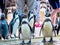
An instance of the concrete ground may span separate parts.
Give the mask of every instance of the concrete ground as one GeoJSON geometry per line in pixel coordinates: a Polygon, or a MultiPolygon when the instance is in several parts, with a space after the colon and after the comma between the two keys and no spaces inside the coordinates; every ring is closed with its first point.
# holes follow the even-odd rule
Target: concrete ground
{"type": "MultiPolygon", "coordinates": [[[[60,37],[59,36],[57,37],[53,37],[54,42],[52,43],[48,42],[49,41],[49,39],[48,37],[46,41],[48,41],[45,43],[42,42],[42,39],[44,39],[40,37],[33,39],[30,40],[32,41],[31,45],[60,45],[60,37]]],[[[21,45],[22,40],[20,39],[10,39],[6,40],[0,40],[0,45],[21,45]]],[[[27,42],[27,40],[24,41],[27,42]]],[[[26,45],[28,44],[23,44],[26,45]]]]}

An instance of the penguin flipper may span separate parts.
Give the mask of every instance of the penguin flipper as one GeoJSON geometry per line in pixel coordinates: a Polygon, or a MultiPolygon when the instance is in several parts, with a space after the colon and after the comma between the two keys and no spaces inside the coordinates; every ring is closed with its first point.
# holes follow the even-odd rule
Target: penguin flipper
{"type": "Polygon", "coordinates": [[[28,23],[29,28],[30,26],[30,30],[32,33],[32,29],[30,25],[28,23]]]}
{"type": "Polygon", "coordinates": [[[29,40],[29,42],[27,44],[31,45],[31,40],[29,40]]]}

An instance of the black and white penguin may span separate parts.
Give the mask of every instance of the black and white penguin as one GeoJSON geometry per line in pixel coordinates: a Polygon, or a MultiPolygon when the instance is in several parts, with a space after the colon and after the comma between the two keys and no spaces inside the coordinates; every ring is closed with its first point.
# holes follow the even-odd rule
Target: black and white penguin
{"type": "MultiPolygon", "coordinates": [[[[3,13],[0,12],[1,13],[0,16],[0,40],[2,36],[1,24],[1,14],[3,13]]],[[[0,11],[1,11],[1,10],[0,9],[0,11]]]]}
{"type": "Polygon", "coordinates": [[[42,25],[41,29],[44,37],[43,38],[43,42],[46,42],[46,37],[50,37],[50,38],[49,42],[53,42],[52,35],[53,37],[53,25],[51,21],[51,17],[50,16],[52,15],[48,14],[48,11],[45,16],[45,19],[42,25]]]}
{"type": "Polygon", "coordinates": [[[23,45],[24,45],[25,41],[24,43],[24,40],[27,39],[30,41],[26,44],[31,44],[31,27],[30,27],[28,19],[26,15],[25,14],[22,18],[21,27],[21,33],[23,38],[21,39],[23,39],[22,44],[23,45]]]}
{"type": "Polygon", "coordinates": [[[35,27],[36,18],[32,11],[29,11],[28,17],[29,21],[29,25],[30,25],[32,29],[32,34],[34,39],[34,35],[35,27]]]}
{"type": "Polygon", "coordinates": [[[12,34],[13,25],[15,22],[14,23],[15,15],[17,15],[17,14],[16,10],[13,14],[13,17],[9,25],[9,29],[11,34],[12,34]]]}
{"type": "Polygon", "coordinates": [[[2,33],[2,37],[5,39],[8,39],[8,32],[9,32],[8,28],[8,24],[6,20],[5,19],[5,15],[6,14],[2,13],[1,18],[1,28],[2,32],[0,33],[2,33]]]}
{"type": "Polygon", "coordinates": [[[17,38],[18,37],[19,25],[19,21],[20,23],[19,18],[18,11],[15,11],[13,15],[13,18],[11,22],[12,29],[12,33],[11,37],[14,38],[14,37],[17,38]]]}
{"type": "Polygon", "coordinates": [[[60,26],[60,12],[57,13],[56,21],[56,25],[57,35],[59,34],[60,26]]]}

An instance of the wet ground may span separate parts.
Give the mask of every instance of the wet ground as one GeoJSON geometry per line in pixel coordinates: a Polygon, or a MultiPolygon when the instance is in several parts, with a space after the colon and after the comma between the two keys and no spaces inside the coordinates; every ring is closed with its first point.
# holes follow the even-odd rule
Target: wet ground
{"type": "MultiPolygon", "coordinates": [[[[31,45],[56,45],[60,45],[60,37],[59,36],[57,37],[53,37],[53,41],[55,42],[48,42],[49,41],[49,38],[46,38],[46,40],[47,42],[45,43],[42,42],[43,37],[42,39],[41,37],[37,38],[31,39],[31,43],[32,41],[31,45]]],[[[0,45],[21,45],[22,40],[20,39],[10,39],[6,40],[0,40],[0,45]]],[[[30,44],[23,44],[26,45],[30,45],[30,44]]],[[[25,40],[25,43],[28,41],[26,40],[25,40]]]]}

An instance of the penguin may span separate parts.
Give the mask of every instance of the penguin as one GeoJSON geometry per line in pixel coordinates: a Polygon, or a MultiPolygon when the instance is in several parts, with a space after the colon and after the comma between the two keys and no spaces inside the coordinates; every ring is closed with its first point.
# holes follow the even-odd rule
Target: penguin
{"type": "Polygon", "coordinates": [[[45,19],[42,25],[41,29],[44,37],[43,38],[43,42],[46,42],[46,37],[50,37],[50,38],[49,42],[53,42],[53,37],[52,39],[53,35],[53,25],[51,19],[50,15],[51,16],[52,15],[48,14],[48,11],[45,16],[45,19]]]}
{"type": "Polygon", "coordinates": [[[0,40],[2,36],[1,24],[1,14],[0,16],[0,40]]]}
{"type": "Polygon", "coordinates": [[[18,33],[17,33],[19,30],[18,26],[19,28],[19,21],[20,23],[19,18],[18,12],[17,9],[14,13],[13,18],[11,24],[12,22],[12,33],[11,38],[18,38],[18,33]]]}
{"type": "Polygon", "coordinates": [[[23,13],[21,17],[21,15],[19,15],[19,22],[20,20],[19,25],[19,38],[20,40],[21,28],[21,24],[22,18],[24,15],[23,13]]]}
{"type": "Polygon", "coordinates": [[[16,11],[16,9],[14,13],[13,12],[13,17],[10,23],[9,24],[9,30],[11,31],[9,31],[12,35],[12,30],[14,22],[15,16],[17,14],[16,11]]]}
{"type": "Polygon", "coordinates": [[[21,27],[21,32],[23,39],[22,37],[23,42],[22,40],[22,45],[24,45],[25,44],[24,40],[27,39],[30,41],[26,44],[32,44],[31,43],[31,30],[32,30],[29,24],[29,23],[28,19],[26,15],[25,14],[22,18],[21,27]]]}
{"type": "Polygon", "coordinates": [[[29,21],[29,25],[31,26],[32,30],[32,35],[34,39],[34,35],[35,27],[36,17],[33,13],[32,11],[29,11],[28,17],[29,21]]]}
{"type": "Polygon", "coordinates": [[[8,28],[8,24],[6,20],[5,19],[5,15],[6,14],[2,13],[1,18],[1,24],[2,36],[4,39],[8,39],[8,32],[9,32],[8,28]]]}
{"type": "Polygon", "coordinates": [[[57,13],[56,22],[56,26],[57,36],[59,34],[60,24],[60,12],[57,13]]]}

